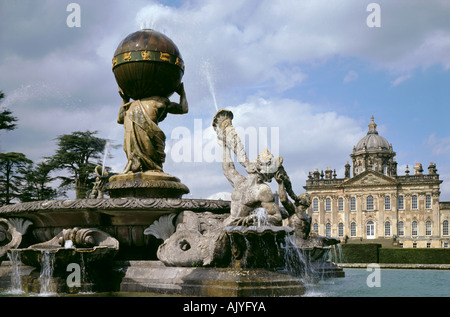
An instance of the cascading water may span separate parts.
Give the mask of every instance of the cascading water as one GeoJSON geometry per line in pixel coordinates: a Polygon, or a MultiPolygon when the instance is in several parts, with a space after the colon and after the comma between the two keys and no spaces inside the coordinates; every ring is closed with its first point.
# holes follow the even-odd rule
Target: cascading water
{"type": "Polygon", "coordinates": [[[55,257],[55,253],[45,250],[41,250],[41,270],[39,278],[40,287],[40,291],[39,296],[48,296],[56,294],[52,281],[54,268],[55,257]]]}
{"type": "Polygon", "coordinates": [[[317,273],[312,264],[307,254],[295,244],[294,235],[296,234],[294,233],[290,235],[286,235],[284,244],[281,246],[284,251],[284,270],[297,277],[309,283],[313,281],[317,278],[317,273]]]}
{"type": "Polygon", "coordinates": [[[268,214],[266,209],[262,208],[257,208],[253,211],[253,215],[256,221],[255,222],[257,227],[260,228],[267,225],[268,219],[268,214]]]}
{"type": "Polygon", "coordinates": [[[342,263],[344,262],[343,255],[342,245],[341,244],[337,244],[332,246],[331,251],[330,260],[335,263],[342,263]]]}
{"type": "Polygon", "coordinates": [[[7,293],[14,294],[20,294],[24,293],[22,287],[21,268],[21,264],[20,253],[11,251],[12,252],[8,252],[8,257],[12,265],[11,284],[11,288],[9,292],[7,293]]]}
{"type": "Polygon", "coordinates": [[[82,253],[80,253],[81,259],[81,289],[80,293],[88,294],[92,293],[92,289],[90,284],[88,282],[88,275],[85,264],[84,254],[82,253]]]}

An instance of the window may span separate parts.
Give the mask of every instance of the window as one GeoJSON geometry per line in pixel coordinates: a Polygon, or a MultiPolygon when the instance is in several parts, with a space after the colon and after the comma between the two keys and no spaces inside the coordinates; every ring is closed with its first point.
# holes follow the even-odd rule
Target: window
{"type": "Polygon", "coordinates": [[[386,210],[390,210],[391,208],[391,203],[390,196],[385,196],[385,205],[384,209],[386,210]]]}
{"type": "Polygon", "coordinates": [[[339,223],[338,226],[338,237],[343,237],[344,235],[344,225],[343,223],[339,223]]]}
{"type": "Polygon", "coordinates": [[[404,222],[402,221],[401,220],[398,224],[398,235],[400,236],[404,236],[404,222]]]}
{"type": "Polygon", "coordinates": [[[328,223],[326,225],[326,230],[325,234],[327,237],[331,237],[331,225],[332,224],[328,223]]]}
{"type": "Polygon", "coordinates": [[[443,229],[442,231],[444,236],[448,236],[449,234],[449,222],[448,220],[444,220],[443,223],[443,229]]]}
{"type": "Polygon", "coordinates": [[[356,224],[357,223],[353,222],[351,224],[351,237],[356,237],[356,224]]]}
{"type": "Polygon", "coordinates": [[[344,201],[342,197],[341,196],[338,200],[338,211],[343,211],[344,209],[344,201]]]}
{"type": "Polygon", "coordinates": [[[402,195],[398,197],[398,208],[399,210],[403,210],[404,208],[404,195],[403,197],[402,195]]]}
{"type": "Polygon", "coordinates": [[[356,199],[355,197],[351,197],[350,202],[350,210],[352,211],[356,211],[356,199]]]}
{"type": "Polygon", "coordinates": [[[414,242],[413,244],[413,248],[417,248],[417,243],[414,242]]]}
{"type": "Polygon", "coordinates": [[[314,198],[313,201],[313,212],[318,212],[319,210],[319,202],[317,198],[314,198]]]}
{"type": "Polygon", "coordinates": [[[410,207],[414,210],[417,210],[418,208],[417,199],[417,195],[413,195],[412,197],[411,206],[413,207],[410,207]]]}
{"type": "Polygon", "coordinates": [[[431,236],[432,232],[432,225],[431,221],[426,221],[426,236],[431,236]]]}
{"type": "Polygon", "coordinates": [[[374,210],[373,196],[369,195],[368,197],[367,195],[366,202],[366,209],[369,210],[374,210]]]}
{"type": "Polygon", "coordinates": [[[431,248],[431,243],[428,242],[426,245],[427,248],[431,248]]]}
{"type": "Polygon", "coordinates": [[[367,222],[366,226],[366,230],[367,238],[373,238],[375,237],[374,226],[374,222],[370,220],[370,221],[367,222]]]}
{"type": "Polygon", "coordinates": [[[331,210],[331,198],[326,198],[325,203],[325,210],[326,212],[330,212],[331,210]]]}
{"type": "Polygon", "coordinates": [[[391,236],[391,223],[388,221],[386,221],[385,224],[385,236],[387,236],[387,237],[391,236]]]}
{"type": "Polygon", "coordinates": [[[317,233],[319,232],[319,228],[318,223],[314,223],[313,226],[313,230],[316,234],[317,233]]]}
{"type": "Polygon", "coordinates": [[[426,195],[425,206],[426,209],[431,209],[431,195],[426,195]]]}
{"type": "Polygon", "coordinates": [[[411,230],[412,229],[411,233],[413,236],[417,236],[418,234],[418,228],[417,228],[418,226],[417,221],[413,221],[412,224],[411,230]]]}

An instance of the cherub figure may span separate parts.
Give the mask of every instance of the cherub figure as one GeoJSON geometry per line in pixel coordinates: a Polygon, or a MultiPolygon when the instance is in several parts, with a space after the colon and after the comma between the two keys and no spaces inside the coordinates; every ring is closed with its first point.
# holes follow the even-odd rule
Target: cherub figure
{"type": "Polygon", "coordinates": [[[311,228],[311,217],[305,212],[312,202],[308,194],[303,194],[297,195],[293,192],[291,182],[286,172],[282,166],[275,175],[275,179],[279,185],[279,189],[278,189],[280,201],[288,214],[288,218],[287,221],[291,227],[295,229],[296,236],[302,239],[306,239],[309,237],[311,228]],[[288,195],[294,200],[294,204],[289,200],[288,195]]]}

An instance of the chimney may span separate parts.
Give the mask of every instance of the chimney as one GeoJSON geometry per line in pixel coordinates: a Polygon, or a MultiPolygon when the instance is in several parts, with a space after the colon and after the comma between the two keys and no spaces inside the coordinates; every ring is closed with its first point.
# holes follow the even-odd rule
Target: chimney
{"type": "Polygon", "coordinates": [[[333,171],[332,172],[331,168],[328,167],[326,171],[325,172],[325,178],[328,179],[332,179],[332,175],[333,171]]]}
{"type": "Polygon", "coordinates": [[[437,165],[433,163],[433,162],[431,162],[428,168],[429,174],[432,175],[436,175],[436,170],[437,172],[436,166],[437,165]]]}
{"type": "Polygon", "coordinates": [[[414,169],[415,171],[415,175],[422,175],[423,171],[422,164],[420,163],[416,163],[414,169]]]}

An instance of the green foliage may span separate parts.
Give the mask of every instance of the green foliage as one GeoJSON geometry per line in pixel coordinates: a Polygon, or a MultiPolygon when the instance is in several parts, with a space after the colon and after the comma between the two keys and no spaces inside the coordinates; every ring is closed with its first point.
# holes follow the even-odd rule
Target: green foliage
{"type": "MultiPolygon", "coordinates": [[[[18,119],[12,115],[12,112],[6,109],[0,111],[0,130],[12,130],[16,128],[16,123],[18,119]]],[[[4,98],[4,93],[0,91],[0,100],[4,98]]]]}
{"type": "Polygon", "coordinates": [[[438,248],[382,248],[380,244],[343,244],[342,246],[345,262],[350,263],[370,263],[421,264],[450,264],[450,249],[438,248]]]}
{"type": "Polygon", "coordinates": [[[31,168],[33,162],[27,158],[23,153],[10,152],[8,153],[0,153],[0,205],[5,205],[13,203],[16,200],[20,200],[20,196],[22,190],[26,172],[31,168]]]}
{"type": "Polygon", "coordinates": [[[52,200],[57,198],[61,196],[65,196],[65,191],[56,189],[48,185],[52,182],[56,180],[56,177],[51,177],[51,173],[53,169],[52,165],[47,161],[43,161],[34,166],[25,172],[24,178],[25,182],[24,188],[22,190],[20,196],[20,201],[23,202],[35,201],[52,200]]]}
{"type": "Polygon", "coordinates": [[[380,263],[394,263],[417,264],[450,264],[450,249],[445,248],[381,248],[379,251],[379,255],[380,263]]]}
{"type": "Polygon", "coordinates": [[[107,141],[108,140],[96,137],[97,131],[89,131],[81,132],[77,131],[70,134],[62,135],[57,138],[58,148],[55,155],[48,158],[50,166],[54,169],[61,170],[65,170],[69,176],[58,176],[58,179],[61,180],[60,188],[67,189],[75,187],[76,198],[86,198],[95,180],[94,168],[98,165],[102,165],[101,161],[107,141]]]}
{"type": "Polygon", "coordinates": [[[381,247],[381,244],[343,244],[342,247],[343,257],[347,263],[378,263],[378,251],[381,247]]]}
{"type": "MultiPolygon", "coordinates": [[[[77,198],[86,198],[95,180],[94,168],[98,165],[102,165],[103,153],[108,140],[96,137],[96,131],[87,131],[85,132],[76,132],[56,137],[58,148],[54,155],[35,165],[22,153],[0,153],[0,206],[19,201],[23,202],[39,200],[50,200],[65,195],[67,190],[75,188],[77,198]],[[63,173],[56,177],[52,177],[52,172],[60,169],[63,173]],[[56,190],[50,185],[58,180],[61,182],[56,190]]],[[[5,109],[0,111],[0,130],[12,130],[16,128],[17,118],[13,116],[11,111],[5,109]]],[[[4,93],[0,91],[0,100],[4,98],[4,93]]]]}

